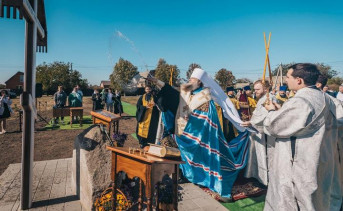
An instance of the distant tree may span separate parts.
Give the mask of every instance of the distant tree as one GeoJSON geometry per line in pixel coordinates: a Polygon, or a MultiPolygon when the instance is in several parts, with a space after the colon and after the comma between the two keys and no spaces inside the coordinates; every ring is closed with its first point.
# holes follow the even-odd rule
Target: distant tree
{"type": "Polygon", "coordinates": [[[193,63],[189,65],[186,75],[188,80],[190,78],[192,74],[194,69],[197,68],[201,68],[201,66],[200,65],[196,63],[193,63]]]}
{"type": "Polygon", "coordinates": [[[342,84],[343,84],[343,77],[339,77],[338,76],[334,77],[330,79],[329,79],[327,84],[328,84],[330,88],[336,91],[338,91],[339,86],[342,84]]]}
{"type": "MultiPolygon", "coordinates": [[[[288,70],[288,66],[289,67],[294,64],[295,64],[293,61],[292,63],[284,64],[280,65],[282,66],[282,75],[285,76],[286,76],[288,70]]],[[[272,75],[275,76],[276,76],[279,68],[279,64],[272,72],[272,75]]]]}
{"type": "Polygon", "coordinates": [[[222,68],[215,74],[215,78],[216,80],[222,88],[222,89],[226,89],[227,86],[232,86],[235,81],[235,77],[232,73],[232,71],[230,71],[224,68],[222,68]]]}
{"type": "Polygon", "coordinates": [[[250,79],[246,78],[240,78],[242,79],[238,79],[234,82],[239,83],[252,83],[252,81],[250,79]]]}
{"type": "Polygon", "coordinates": [[[88,88],[88,83],[87,79],[82,79],[82,75],[79,71],[70,69],[70,64],[56,61],[52,63],[44,63],[37,66],[36,71],[37,69],[36,76],[36,83],[42,83],[43,87],[43,91],[47,93],[47,94],[51,94],[57,91],[58,86],[62,85],[67,93],[71,92],[74,86],[79,85],[83,89],[88,88]]]}
{"type": "Polygon", "coordinates": [[[328,83],[329,85],[334,84],[340,85],[343,84],[343,78],[341,77],[336,77],[338,76],[334,77],[328,80],[328,83]]]}
{"type": "Polygon", "coordinates": [[[173,68],[173,76],[172,74],[173,85],[176,85],[179,80],[179,75],[180,71],[176,65],[169,65],[164,59],[160,58],[157,65],[155,72],[155,77],[160,80],[164,82],[169,84],[170,79],[171,75],[171,71],[173,68]]]}
{"type": "Polygon", "coordinates": [[[327,65],[323,63],[316,63],[316,66],[317,64],[319,71],[320,69],[321,74],[325,75],[328,79],[330,79],[338,75],[338,72],[337,71],[332,69],[330,65],[327,65]]]}
{"type": "Polygon", "coordinates": [[[6,85],[4,84],[0,84],[0,89],[2,89],[6,88],[6,85]]]}
{"type": "Polygon", "coordinates": [[[123,90],[126,84],[128,84],[132,79],[135,75],[139,74],[139,73],[136,66],[135,66],[130,62],[127,60],[122,59],[124,58],[119,58],[118,62],[115,64],[113,72],[110,76],[111,83],[114,89],[123,90]]]}
{"type": "MultiPolygon", "coordinates": [[[[328,79],[330,79],[336,76],[338,73],[337,71],[332,69],[330,65],[327,65],[323,63],[315,63],[318,67],[319,71],[320,69],[321,74],[325,75],[328,79]]],[[[295,64],[293,61],[292,63],[284,64],[282,64],[282,75],[285,76],[286,76],[288,69],[291,65],[295,64]]],[[[272,72],[273,76],[276,76],[279,66],[277,66],[272,72]]]]}

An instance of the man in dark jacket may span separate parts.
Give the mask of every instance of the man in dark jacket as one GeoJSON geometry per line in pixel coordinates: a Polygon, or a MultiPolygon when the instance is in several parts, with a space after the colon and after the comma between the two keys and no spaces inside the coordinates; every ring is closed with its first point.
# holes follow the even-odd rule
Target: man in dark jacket
{"type": "Polygon", "coordinates": [[[120,114],[120,117],[123,112],[123,107],[121,101],[121,96],[120,91],[116,90],[115,89],[114,104],[114,113],[116,114],[120,114]]]}
{"type": "Polygon", "coordinates": [[[145,88],[145,94],[140,97],[137,103],[137,110],[136,114],[137,124],[137,132],[136,130],[138,140],[139,140],[140,147],[143,148],[149,144],[147,143],[155,143],[156,134],[158,126],[159,118],[159,113],[158,109],[156,105],[157,101],[156,97],[152,94],[152,87],[147,85],[145,88]]]}
{"type": "Polygon", "coordinates": [[[92,110],[95,111],[95,110],[99,110],[103,109],[102,104],[102,99],[100,94],[98,90],[96,89],[95,89],[93,94],[92,95],[93,106],[92,110]]]}
{"type": "MultiPolygon", "coordinates": [[[[67,95],[66,94],[63,90],[63,87],[62,86],[58,86],[58,90],[54,95],[54,107],[57,108],[64,108],[66,104],[67,95]]],[[[55,123],[57,124],[59,117],[56,117],[55,119],[55,123]]],[[[61,120],[62,124],[64,119],[64,118],[62,115],[61,120]]]]}

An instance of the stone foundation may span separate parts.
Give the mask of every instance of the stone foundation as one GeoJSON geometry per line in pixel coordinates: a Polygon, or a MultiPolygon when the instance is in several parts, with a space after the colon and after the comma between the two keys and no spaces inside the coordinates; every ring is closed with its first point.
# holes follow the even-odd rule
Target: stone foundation
{"type": "Polygon", "coordinates": [[[94,125],[87,129],[75,138],[72,162],[72,187],[76,192],[84,209],[88,211],[92,211],[95,200],[101,193],[103,191],[111,185],[111,152],[106,149],[106,136],[101,131],[99,126],[94,125]]]}

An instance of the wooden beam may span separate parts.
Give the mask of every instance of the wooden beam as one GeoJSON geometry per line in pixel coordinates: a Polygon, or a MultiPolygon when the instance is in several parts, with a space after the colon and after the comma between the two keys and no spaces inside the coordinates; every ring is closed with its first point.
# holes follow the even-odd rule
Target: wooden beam
{"type": "MultiPolygon", "coordinates": [[[[29,21],[26,17],[25,52],[25,63],[24,86],[23,103],[25,108],[23,112],[23,122],[24,124],[22,138],[22,166],[21,197],[21,209],[24,210],[31,208],[32,204],[32,191],[33,171],[34,149],[34,121],[35,111],[34,107],[35,89],[36,54],[37,38],[37,21],[29,21]]],[[[36,14],[38,6],[38,0],[32,0],[33,14],[36,14]]],[[[27,0],[26,2],[30,4],[27,0]]],[[[31,4],[30,7],[32,9],[31,4]]]]}
{"type": "Polygon", "coordinates": [[[6,13],[7,18],[10,18],[10,11],[11,7],[7,6],[7,15],[6,13]]]}
{"type": "Polygon", "coordinates": [[[24,111],[31,112],[32,112],[35,119],[37,119],[37,110],[35,106],[34,100],[32,96],[32,95],[27,92],[23,92],[20,97],[20,101],[21,105],[22,106],[24,111]]]}
{"type": "Polygon", "coordinates": [[[41,37],[44,38],[45,36],[45,32],[35,12],[31,6],[31,5],[28,0],[23,0],[23,6],[25,10],[24,11],[24,16],[30,19],[30,21],[35,22],[33,23],[37,24],[37,29],[41,37]]]}
{"type": "Polygon", "coordinates": [[[22,6],[22,0],[0,0],[0,17],[4,17],[4,11],[6,6],[6,16],[7,18],[11,18],[11,8],[13,11],[13,18],[16,19],[17,13],[16,14],[16,9],[18,9],[20,13],[20,9],[22,6]]]}
{"type": "Polygon", "coordinates": [[[3,17],[3,12],[4,14],[3,9],[4,9],[3,4],[3,0],[0,0],[0,17],[3,17]]]}
{"type": "MultiPolygon", "coordinates": [[[[23,19],[24,16],[26,20],[27,21],[32,22],[36,22],[38,34],[37,39],[37,47],[41,47],[41,51],[39,52],[47,52],[47,33],[46,20],[45,13],[44,0],[38,0],[39,7],[38,8],[37,13],[33,12],[32,6],[30,2],[32,1],[30,0],[0,0],[0,18],[5,16],[8,18],[12,17],[11,16],[11,11],[13,11],[12,14],[13,19],[17,19],[18,15],[18,11],[19,13],[19,19],[23,19]]],[[[37,48],[38,52],[39,48],[37,48]]]]}

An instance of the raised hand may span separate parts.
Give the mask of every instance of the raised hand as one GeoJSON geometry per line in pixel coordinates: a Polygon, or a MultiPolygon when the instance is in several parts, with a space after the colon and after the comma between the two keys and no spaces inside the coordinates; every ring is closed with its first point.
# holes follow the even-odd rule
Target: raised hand
{"type": "Polygon", "coordinates": [[[251,126],[251,122],[249,121],[245,121],[244,123],[243,121],[240,125],[244,127],[250,127],[251,126]]]}
{"type": "Polygon", "coordinates": [[[158,81],[159,80],[154,77],[149,77],[145,79],[153,83],[157,83],[158,81]]]}
{"type": "Polygon", "coordinates": [[[264,106],[268,112],[269,111],[276,110],[276,107],[270,100],[269,103],[264,105],[264,106]]]}

